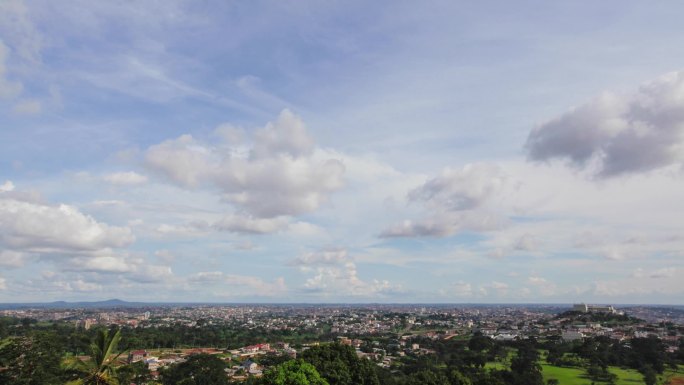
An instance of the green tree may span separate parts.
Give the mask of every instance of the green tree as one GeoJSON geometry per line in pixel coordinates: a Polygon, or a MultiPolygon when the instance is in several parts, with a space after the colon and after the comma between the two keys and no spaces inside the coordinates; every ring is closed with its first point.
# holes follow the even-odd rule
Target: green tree
{"type": "Polygon", "coordinates": [[[647,366],[641,369],[644,379],[644,383],[647,385],[655,385],[657,382],[657,378],[656,371],[652,368],[649,366],[647,366]]]}
{"type": "Polygon", "coordinates": [[[452,370],[449,376],[449,383],[452,385],[471,385],[472,383],[470,379],[460,372],[456,370],[452,370]]]}
{"type": "Polygon", "coordinates": [[[322,378],[314,366],[302,360],[292,360],[276,366],[267,372],[263,379],[263,383],[269,385],[328,385],[328,382],[322,378]]]}
{"type": "Polygon", "coordinates": [[[431,371],[425,370],[410,375],[405,385],[450,385],[449,380],[441,372],[435,371],[431,371]]]}
{"type": "Polygon", "coordinates": [[[484,335],[480,332],[476,332],[469,341],[468,348],[473,351],[480,352],[490,349],[494,345],[492,339],[484,335]]]}
{"type": "Polygon", "coordinates": [[[42,334],[29,337],[13,337],[0,341],[0,384],[29,385],[43,385],[64,384],[64,374],[60,366],[62,354],[59,343],[55,339],[53,335],[42,334]]]}
{"type": "Polygon", "coordinates": [[[114,364],[123,351],[115,355],[115,351],[121,338],[120,330],[116,329],[103,329],[98,331],[95,339],[90,346],[90,359],[85,361],[76,359],[69,369],[74,370],[79,378],[68,383],[68,385],[119,385],[114,364]]]}
{"type": "Polygon", "coordinates": [[[143,361],[139,361],[134,363],[117,368],[116,375],[119,384],[123,385],[127,385],[132,383],[139,384],[143,384],[150,380],[151,378],[150,372],[147,367],[143,361]]]}
{"type": "Polygon", "coordinates": [[[380,385],[376,370],[376,366],[368,359],[363,359],[358,357],[354,349],[350,346],[334,343],[313,347],[303,352],[301,358],[307,362],[311,363],[326,380],[331,385],[380,385]]]}
{"type": "Polygon", "coordinates": [[[207,354],[198,354],[190,357],[187,361],[174,365],[160,373],[161,381],[163,385],[226,385],[229,383],[225,370],[227,366],[223,360],[215,356],[207,354]]]}
{"type": "Polygon", "coordinates": [[[543,379],[541,371],[541,367],[538,362],[539,354],[535,346],[531,343],[526,341],[519,344],[516,357],[511,360],[511,371],[512,371],[515,384],[524,385],[543,385],[543,379]]]}

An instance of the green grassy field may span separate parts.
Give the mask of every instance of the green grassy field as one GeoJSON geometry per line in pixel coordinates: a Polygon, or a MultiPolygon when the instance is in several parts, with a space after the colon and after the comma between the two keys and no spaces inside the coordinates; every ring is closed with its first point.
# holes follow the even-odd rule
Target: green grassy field
{"type": "Polygon", "coordinates": [[[548,364],[542,364],[543,376],[545,382],[551,379],[557,379],[560,385],[591,385],[591,380],[587,378],[586,373],[583,369],[552,366],[548,364]]]}
{"type": "MultiPolygon", "coordinates": [[[[605,385],[605,382],[592,381],[587,374],[585,368],[573,367],[561,367],[548,364],[542,357],[540,361],[542,368],[543,377],[545,382],[551,379],[557,379],[560,385],[591,385],[593,382],[597,385],[605,385]]],[[[615,385],[637,385],[644,384],[643,377],[639,372],[633,369],[626,369],[618,367],[609,367],[609,371],[617,376],[615,385]]],[[[684,385],[684,365],[680,365],[676,371],[666,370],[662,375],[658,376],[658,385],[667,385],[671,383],[674,385],[684,385]]],[[[486,363],[485,368],[493,370],[500,370],[509,369],[510,361],[515,355],[514,351],[510,351],[507,358],[502,362],[490,362],[486,363]]],[[[545,351],[541,350],[540,355],[544,357],[545,351]]]]}
{"type": "MultiPolygon", "coordinates": [[[[542,363],[543,376],[545,381],[552,378],[559,380],[559,385],[591,385],[592,381],[587,375],[585,370],[580,368],[560,367],[542,363]]],[[[633,369],[627,369],[616,367],[609,367],[609,371],[617,376],[616,385],[635,385],[644,384],[642,375],[637,371],[633,369]]],[[[660,385],[665,385],[669,384],[671,380],[678,377],[684,379],[684,371],[677,372],[667,371],[662,375],[658,377],[660,385]]],[[[596,385],[605,384],[604,382],[595,382],[596,385]]]]}

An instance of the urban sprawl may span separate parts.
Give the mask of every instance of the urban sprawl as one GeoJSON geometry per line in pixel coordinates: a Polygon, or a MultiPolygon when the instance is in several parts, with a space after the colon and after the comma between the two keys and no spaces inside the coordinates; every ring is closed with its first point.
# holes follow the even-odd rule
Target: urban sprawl
{"type": "Polygon", "coordinates": [[[582,304],[572,306],[548,305],[450,305],[232,305],[140,306],[132,307],[64,309],[44,308],[25,308],[0,311],[2,316],[43,321],[73,323],[74,327],[87,330],[98,325],[117,326],[122,329],[157,328],[177,326],[192,328],[227,326],[239,330],[280,333],[308,336],[295,343],[279,340],[261,340],[250,345],[236,346],[218,341],[210,345],[182,346],[132,349],[120,359],[128,363],[143,362],[154,376],[162,368],[185,361],[190,356],[201,353],[215,354],[230,362],[228,376],[234,379],[261,376],[265,369],[258,357],[269,354],[287,355],[294,358],[300,352],[318,344],[335,341],[355,348],[358,356],[367,358],[386,368],[391,368],[394,362],[408,355],[431,355],[433,351],[421,345],[420,341],[469,337],[476,334],[486,336],[497,341],[510,341],[532,338],[555,338],[565,341],[580,340],[587,337],[604,336],[620,341],[646,337],[658,337],[672,354],[678,349],[684,328],[684,309],[673,307],[656,307],[636,306],[620,308],[582,304]],[[562,317],[566,314],[596,313],[620,315],[626,313],[640,321],[608,326],[601,322],[582,322],[572,317],[562,317]]]}

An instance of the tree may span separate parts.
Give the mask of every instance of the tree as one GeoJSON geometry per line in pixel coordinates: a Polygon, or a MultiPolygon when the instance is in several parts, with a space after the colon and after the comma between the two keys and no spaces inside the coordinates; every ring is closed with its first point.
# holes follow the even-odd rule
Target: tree
{"type": "Polygon", "coordinates": [[[120,367],[116,370],[116,377],[120,385],[127,385],[132,383],[139,384],[143,384],[150,380],[151,377],[150,372],[147,367],[143,361],[139,361],[134,363],[120,367]]]}
{"type": "Polygon", "coordinates": [[[49,385],[64,384],[63,374],[60,365],[62,354],[59,343],[52,336],[44,334],[27,337],[13,337],[0,341],[0,378],[0,384],[29,385],[49,385]]]}
{"type": "Polygon", "coordinates": [[[327,381],[321,377],[319,373],[314,366],[302,360],[292,360],[278,365],[270,370],[264,375],[263,384],[272,385],[328,385],[327,381]]]}
{"type": "Polygon", "coordinates": [[[644,377],[644,383],[647,385],[654,385],[657,383],[657,379],[656,372],[654,369],[649,366],[646,366],[640,370],[644,377]]]}
{"type": "Polygon", "coordinates": [[[537,350],[532,343],[526,342],[521,342],[519,345],[516,357],[511,360],[511,370],[514,376],[515,383],[522,385],[543,385],[543,379],[541,371],[541,367],[538,362],[539,354],[537,350]]]}
{"type": "Polygon", "coordinates": [[[469,339],[468,348],[473,351],[480,352],[490,349],[494,345],[492,339],[484,335],[480,332],[476,332],[470,340],[469,339]]]}
{"type": "Polygon", "coordinates": [[[379,385],[379,381],[376,370],[376,366],[369,360],[359,358],[352,347],[336,343],[313,347],[303,352],[301,358],[305,361],[311,363],[328,382],[331,385],[379,385]]]}
{"type": "Polygon", "coordinates": [[[199,354],[191,356],[187,361],[175,365],[161,372],[160,375],[162,384],[167,385],[226,385],[229,383],[225,371],[227,365],[223,360],[215,356],[207,354],[199,354]]]}
{"type": "Polygon", "coordinates": [[[406,384],[409,385],[450,385],[449,380],[440,372],[424,370],[410,375],[406,384]]]}
{"type": "Polygon", "coordinates": [[[452,385],[471,385],[472,383],[470,379],[458,371],[456,370],[452,370],[449,377],[449,383],[452,385]]]}
{"type": "Polygon", "coordinates": [[[70,368],[78,373],[78,379],[69,382],[68,385],[119,385],[119,381],[116,377],[116,370],[113,364],[124,351],[114,354],[121,338],[120,329],[103,329],[98,332],[95,339],[90,346],[90,359],[85,361],[78,359],[74,361],[70,368]]]}

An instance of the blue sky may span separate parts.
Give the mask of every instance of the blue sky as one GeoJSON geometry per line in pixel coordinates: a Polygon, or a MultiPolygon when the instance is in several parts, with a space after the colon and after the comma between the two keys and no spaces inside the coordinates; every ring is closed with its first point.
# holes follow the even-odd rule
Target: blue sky
{"type": "Polygon", "coordinates": [[[311,302],[527,302],[679,303],[683,297],[684,219],[684,54],[679,1],[651,3],[632,1],[412,2],[206,1],[122,2],[1,0],[0,5],[0,302],[119,298],[144,301],[311,302]]]}

